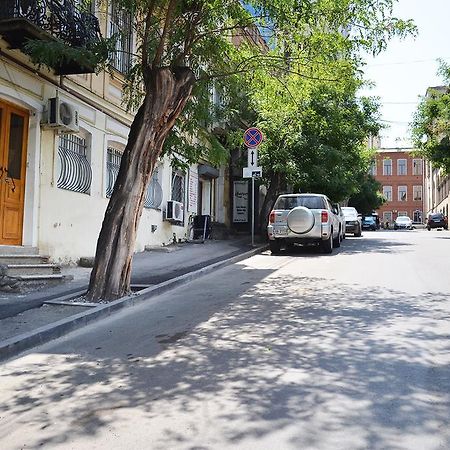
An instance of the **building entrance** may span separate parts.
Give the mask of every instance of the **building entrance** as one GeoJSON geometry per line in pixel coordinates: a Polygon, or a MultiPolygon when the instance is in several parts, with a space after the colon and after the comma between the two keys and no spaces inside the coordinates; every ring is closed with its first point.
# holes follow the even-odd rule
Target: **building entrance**
{"type": "Polygon", "coordinates": [[[29,113],[6,102],[0,102],[0,245],[22,245],[22,238],[24,207],[25,175],[28,125],[29,113]]]}

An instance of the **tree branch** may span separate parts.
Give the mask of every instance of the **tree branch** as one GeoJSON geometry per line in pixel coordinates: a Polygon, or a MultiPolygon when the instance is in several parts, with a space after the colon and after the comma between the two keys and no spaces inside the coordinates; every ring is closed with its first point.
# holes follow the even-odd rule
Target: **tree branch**
{"type": "Polygon", "coordinates": [[[147,71],[149,67],[148,56],[149,37],[151,25],[151,21],[156,4],[156,0],[148,0],[148,9],[145,22],[145,27],[143,36],[142,49],[142,72],[144,75],[144,79],[147,84],[147,71]]]}
{"type": "Polygon", "coordinates": [[[167,36],[170,28],[177,3],[177,0],[170,0],[167,8],[164,26],[156,53],[152,63],[152,68],[154,69],[160,65],[162,58],[165,46],[167,36]]]}

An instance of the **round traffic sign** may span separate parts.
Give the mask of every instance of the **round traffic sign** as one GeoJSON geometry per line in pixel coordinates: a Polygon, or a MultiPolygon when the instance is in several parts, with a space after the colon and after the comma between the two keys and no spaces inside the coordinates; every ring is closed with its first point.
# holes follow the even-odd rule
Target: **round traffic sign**
{"type": "Polygon", "coordinates": [[[252,127],[247,129],[244,133],[244,143],[247,147],[252,148],[257,147],[262,143],[263,139],[263,136],[262,131],[255,127],[252,127]]]}

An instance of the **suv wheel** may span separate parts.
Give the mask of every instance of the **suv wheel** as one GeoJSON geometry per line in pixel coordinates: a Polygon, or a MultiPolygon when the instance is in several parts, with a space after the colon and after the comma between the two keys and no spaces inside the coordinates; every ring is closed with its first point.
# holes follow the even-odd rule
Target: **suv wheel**
{"type": "Polygon", "coordinates": [[[321,242],[320,246],[321,246],[322,253],[327,254],[331,254],[333,249],[333,240],[331,235],[327,240],[321,242]]]}
{"type": "Polygon", "coordinates": [[[362,234],[361,229],[362,228],[358,228],[358,230],[354,233],[354,237],[361,237],[362,234]]]}
{"type": "Polygon", "coordinates": [[[269,241],[269,247],[272,254],[279,254],[281,249],[281,245],[279,241],[277,240],[269,241]]]}

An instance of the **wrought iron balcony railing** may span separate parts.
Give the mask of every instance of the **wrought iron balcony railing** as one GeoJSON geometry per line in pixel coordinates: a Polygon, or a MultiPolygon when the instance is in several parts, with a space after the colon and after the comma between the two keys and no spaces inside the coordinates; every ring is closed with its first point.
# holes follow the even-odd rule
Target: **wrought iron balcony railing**
{"type": "MultiPolygon", "coordinates": [[[[79,48],[88,48],[101,38],[98,20],[91,12],[78,8],[72,0],[0,0],[0,33],[12,48],[21,48],[27,39],[36,39],[48,41],[55,39],[59,39],[69,46],[79,48]]],[[[79,73],[91,71],[86,69],[69,73],[79,73]]]]}

